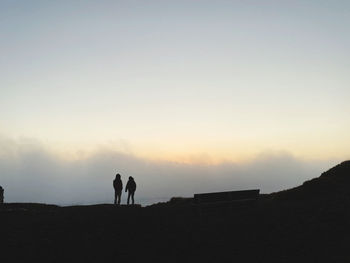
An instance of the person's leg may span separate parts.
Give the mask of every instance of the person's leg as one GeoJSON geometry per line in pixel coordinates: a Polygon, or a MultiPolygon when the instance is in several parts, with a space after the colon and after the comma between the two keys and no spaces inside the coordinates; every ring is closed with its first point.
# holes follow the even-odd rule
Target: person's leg
{"type": "Polygon", "coordinates": [[[132,192],[131,196],[132,198],[132,203],[134,206],[134,193],[136,192],[132,192]]]}
{"type": "Polygon", "coordinates": [[[121,190],[118,194],[118,205],[120,205],[121,201],[121,190]]]}
{"type": "Polygon", "coordinates": [[[130,195],[131,195],[130,191],[128,191],[127,205],[129,205],[130,195]]]}
{"type": "Polygon", "coordinates": [[[117,202],[117,191],[115,191],[115,196],[114,203],[116,206],[117,202]]]}

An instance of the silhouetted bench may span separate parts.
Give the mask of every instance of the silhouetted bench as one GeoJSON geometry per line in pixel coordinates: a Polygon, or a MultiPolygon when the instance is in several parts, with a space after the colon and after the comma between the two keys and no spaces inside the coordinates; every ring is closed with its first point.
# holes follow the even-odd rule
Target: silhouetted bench
{"type": "Polygon", "coordinates": [[[222,192],[217,192],[207,193],[195,194],[193,202],[194,206],[198,209],[198,212],[201,212],[202,208],[209,207],[223,207],[232,206],[236,204],[240,204],[245,205],[255,204],[258,200],[260,189],[255,189],[253,190],[230,191],[222,192]]]}

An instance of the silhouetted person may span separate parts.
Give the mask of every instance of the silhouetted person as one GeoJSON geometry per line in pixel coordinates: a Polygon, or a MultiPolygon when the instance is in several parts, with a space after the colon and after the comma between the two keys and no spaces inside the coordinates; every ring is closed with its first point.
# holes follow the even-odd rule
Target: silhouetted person
{"type": "Polygon", "coordinates": [[[115,192],[115,198],[114,203],[116,206],[116,204],[120,205],[121,199],[121,197],[123,186],[120,174],[116,174],[116,176],[114,180],[113,181],[113,185],[115,192]]]}
{"type": "Polygon", "coordinates": [[[0,185],[0,204],[3,204],[4,202],[4,190],[0,185]]]}
{"type": "Polygon", "coordinates": [[[130,196],[132,200],[132,204],[134,204],[134,194],[136,190],[136,184],[133,178],[133,177],[130,176],[126,186],[125,191],[126,193],[128,190],[128,197],[127,202],[128,206],[129,204],[130,196]]]}

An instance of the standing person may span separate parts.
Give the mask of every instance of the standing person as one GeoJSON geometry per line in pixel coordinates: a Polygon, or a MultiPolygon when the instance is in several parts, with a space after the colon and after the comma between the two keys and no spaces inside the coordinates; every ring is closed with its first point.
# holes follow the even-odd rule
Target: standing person
{"type": "Polygon", "coordinates": [[[130,176],[126,186],[125,191],[126,193],[128,190],[128,197],[127,202],[128,206],[129,204],[130,196],[132,200],[132,204],[134,204],[134,194],[136,190],[136,184],[133,177],[130,176]]]}
{"type": "Polygon", "coordinates": [[[114,202],[115,205],[120,205],[121,199],[121,197],[123,186],[120,174],[116,174],[116,176],[114,180],[113,181],[113,185],[115,193],[115,197],[114,202]]]}
{"type": "Polygon", "coordinates": [[[2,186],[0,186],[0,204],[3,204],[4,202],[4,188],[3,190],[2,186]]]}

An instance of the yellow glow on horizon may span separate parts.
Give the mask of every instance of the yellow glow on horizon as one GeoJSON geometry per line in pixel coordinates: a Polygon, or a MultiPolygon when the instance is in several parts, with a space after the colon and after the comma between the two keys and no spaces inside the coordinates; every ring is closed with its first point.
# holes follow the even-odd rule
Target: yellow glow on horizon
{"type": "Polygon", "coordinates": [[[350,157],[348,150],[350,146],[349,143],[344,143],[331,141],[320,143],[316,135],[315,140],[306,142],[305,140],[293,140],[282,143],[278,141],[267,143],[249,142],[226,142],[210,143],[190,142],[174,143],[148,142],[130,143],[117,141],[113,141],[102,143],[88,143],[84,142],[76,143],[63,142],[44,145],[49,149],[49,151],[63,159],[72,161],[85,159],[100,153],[119,153],[128,155],[148,161],[161,161],[188,164],[193,164],[214,165],[227,162],[234,163],[240,163],[247,162],[257,157],[262,153],[282,153],[289,154],[297,158],[307,160],[320,159],[330,159],[334,158],[347,159],[350,157]]]}

